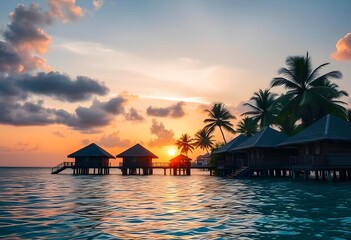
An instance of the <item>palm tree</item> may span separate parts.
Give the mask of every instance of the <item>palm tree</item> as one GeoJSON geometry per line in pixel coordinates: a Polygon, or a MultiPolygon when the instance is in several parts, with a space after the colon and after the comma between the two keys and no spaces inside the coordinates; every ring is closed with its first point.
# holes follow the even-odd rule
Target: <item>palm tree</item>
{"type": "Polygon", "coordinates": [[[233,124],[229,121],[236,118],[232,115],[225,107],[223,103],[216,103],[212,106],[211,110],[206,109],[205,111],[208,113],[209,118],[208,118],[203,121],[208,124],[204,128],[211,133],[214,131],[215,127],[219,127],[221,133],[225,144],[226,143],[227,143],[223,132],[222,127],[226,130],[232,133],[235,133],[235,130],[233,128],[233,124]]]}
{"type": "Polygon", "coordinates": [[[204,128],[196,132],[193,144],[196,148],[199,148],[206,151],[208,153],[210,152],[207,150],[213,148],[214,145],[213,140],[213,135],[208,131],[204,128]]]}
{"type": "Polygon", "coordinates": [[[288,104],[283,105],[281,110],[278,115],[278,120],[289,119],[294,121],[301,120],[304,127],[308,126],[325,115],[327,113],[331,113],[346,118],[346,112],[344,107],[340,105],[344,103],[340,101],[336,101],[342,94],[342,92],[338,91],[336,85],[331,86],[331,80],[338,79],[342,77],[341,71],[333,71],[320,75],[319,73],[321,69],[330,63],[325,63],[319,66],[315,69],[312,69],[311,60],[307,52],[306,56],[289,56],[286,60],[287,67],[281,68],[278,72],[281,76],[274,78],[271,82],[271,87],[282,86],[288,90],[280,99],[288,104]]]}
{"type": "Polygon", "coordinates": [[[257,133],[257,125],[255,121],[253,119],[246,116],[247,117],[242,118],[237,124],[236,132],[243,134],[247,136],[251,136],[257,133]]]}
{"type": "Polygon", "coordinates": [[[333,103],[335,103],[336,108],[334,109],[325,108],[324,106],[319,106],[319,107],[316,111],[316,115],[322,117],[328,114],[329,113],[348,119],[347,114],[347,110],[343,107],[340,105],[346,105],[346,103],[337,99],[348,96],[348,92],[341,90],[338,89],[339,86],[337,84],[326,81],[327,82],[323,83],[325,87],[329,87],[333,90],[331,91],[325,95],[326,99],[327,99],[333,103]]]}
{"type": "Polygon", "coordinates": [[[194,139],[190,138],[192,137],[186,133],[185,134],[181,134],[183,135],[177,140],[175,144],[177,145],[178,149],[182,149],[181,150],[182,155],[184,153],[187,157],[187,155],[189,151],[192,152],[194,148],[193,143],[194,139]]]}
{"type": "Polygon", "coordinates": [[[296,134],[302,130],[303,129],[303,125],[301,124],[296,124],[295,122],[286,120],[281,120],[283,121],[276,122],[276,124],[279,130],[285,134],[289,136],[292,136],[296,134]]]}
{"type": "Polygon", "coordinates": [[[253,102],[251,103],[245,103],[244,106],[249,106],[250,110],[242,114],[242,116],[250,116],[255,123],[259,124],[260,129],[261,129],[272,124],[278,112],[276,101],[275,102],[277,94],[272,93],[267,89],[263,91],[263,90],[259,89],[259,91],[254,93],[254,96],[249,100],[253,102]]]}

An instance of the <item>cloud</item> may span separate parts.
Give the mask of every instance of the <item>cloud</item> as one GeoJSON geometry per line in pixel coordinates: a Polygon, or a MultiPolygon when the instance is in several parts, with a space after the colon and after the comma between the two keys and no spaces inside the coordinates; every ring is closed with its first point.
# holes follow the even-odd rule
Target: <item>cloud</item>
{"type": "Polygon", "coordinates": [[[16,96],[17,98],[21,95],[23,100],[32,94],[39,94],[45,96],[52,97],[59,100],[73,102],[81,101],[90,99],[92,96],[97,95],[102,96],[108,94],[108,88],[103,84],[86,76],[79,76],[75,79],[71,79],[68,75],[57,72],[51,72],[47,73],[41,72],[36,74],[30,74],[12,75],[1,77],[0,75],[0,94],[8,96],[16,96]]]}
{"type": "Polygon", "coordinates": [[[104,1],[102,0],[93,0],[93,5],[96,10],[101,8],[101,6],[102,6],[104,1]]]}
{"type": "Polygon", "coordinates": [[[13,66],[6,68],[10,72],[15,72],[30,71],[34,69],[46,69],[50,68],[46,64],[46,60],[40,56],[46,52],[51,41],[51,37],[46,34],[42,28],[46,25],[50,24],[52,21],[41,9],[38,4],[32,4],[27,8],[22,4],[18,4],[13,12],[9,13],[10,22],[2,34],[6,42],[2,42],[3,47],[1,48],[8,50],[5,52],[0,50],[0,62],[4,62],[4,60],[9,53],[11,53],[13,66]]]}
{"type": "Polygon", "coordinates": [[[49,16],[53,18],[57,17],[58,18],[64,22],[72,21],[73,20],[77,20],[78,18],[83,16],[83,9],[80,7],[75,5],[75,0],[48,0],[48,5],[49,3],[50,10],[48,13],[49,16]]]}
{"type": "Polygon", "coordinates": [[[90,142],[90,140],[88,139],[82,139],[81,142],[83,145],[88,145],[90,142]]]}
{"type": "Polygon", "coordinates": [[[69,113],[68,111],[61,109],[46,108],[43,101],[33,102],[25,101],[22,103],[17,102],[15,98],[0,97],[0,123],[9,125],[22,126],[43,126],[53,124],[62,124],[77,130],[84,132],[96,132],[98,128],[109,125],[116,115],[124,113],[124,104],[127,100],[120,96],[113,98],[106,102],[102,102],[95,99],[90,107],[77,107],[74,113],[69,113]]]}
{"type": "Polygon", "coordinates": [[[59,131],[53,131],[52,134],[60,138],[65,138],[65,135],[59,131]]]}
{"type": "MultiPolygon", "coordinates": [[[[33,71],[37,69],[46,70],[51,70],[51,67],[47,66],[46,59],[42,56],[47,52],[52,40],[51,36],[47,35],[43,28],[51,24],[57,19],[59,19],[64,22],[75,20],[83,16],[83,9],[75,4],[75,0],[48,0],[49,7],[49,11],[43,11],[38,4],[32,3],[27,7],[23,4],[18,4],[13,11],[8,14],[10,22],[2,32],[3,41],[0,41],[0,71],[8,73],[33,71]]],[[[103,1],[93,1],[95,8],[101,7],[103,1]]]]}
{"type": "Polygon", "coordinates": [[[336,50],[335,52],[331,54],[331,58],[338,61],[347,60],[351,60],[351,32],[349,33],[348,33],[342,38],[337,42],[336,46],[336,50]]]}
{"type": "Polygon", "coordinates": [[[95,99],[90,107],[79,107],[75,110],[75,114],[71,114],[64,110],[60,110],[56,112],[56,122],[66,125],[73,128],[84,132],[89,131],[96,128],[105,126],[109,125],[114,118],[115,115],[122,114],[124,113],[124,109],[123,105],[127,100],[120,96],[116,96],[118,97],[113,98],[106,102],[101,102],[95,99]]]}
{"type": "Polygon", "coordinates": [[[9,101],[4,98],[0,98],[0,123],[5,124],[19,126],[29,126],[33,125],[42,126],[55,123],[56,115],[56,109],[45,108],[42,101],[35,103],[32,102],[18,103],[15,101],[9,101]]]}
{"type": "Polygon", "coordinates": [[[144,118],[136,109],[132,107],[131,109],[130,107],[129,113],[128,111],[125,115],[126,120],[131,121],[143,121],[144,119],[144,118]]]}
{"type": "Polygon", "coordinates": [[[108,88],[101,83],[88,77],[83,76],[79,76],[75,79],[71,79],[68,75],[57,72],[52,72],[46,73],[42,72],[35,75],[24,74],[20,76],[16,83],[16,84],[21,90],[29,92],[35,94],[40,94],[45,96],[49,96],[59,100],[71,102],[75,102],[89,99],[94,95],[98,95],[102,96],[108,94],[108,88]]]}
{"type": "Polygon", "coordinates": [[[158,108],[150,106],[147,109],[147,115],[149,116],[162,117],[166,117],[179,118],[184,116],[185,114],[183,107],[186,105],[185,102],[179,102],[175,104],[165,108],[158,108]]]}
{"type": "Polygon", "coordinates": [[[150,132],[157,136],[154,139],[149,141],[149,146],[152,147],[162,147],[165,145],[171,145],[175,143],[174,133],[173,130],[167,130],[161,121],[159,124],[154,118],[152,121],[152,125],[150,128],[150,132]]]}
{"type": "Polygon", "coordinates": [[[100,144],[106,147],[127,147],[131,145],[131,141],[127,139],[121,139],[119,136],[119,131],[115,132],[114,132],[108,135],[103,135],[103,137],[97,142],[100,144]]]}
{"type": "Polygon", "coordinates": [[[23,66],[21,63],[21,59],[16,50],[9,44],[3,41],[0,41],[0,72],[19,72],[23,70],[23,66]]]}

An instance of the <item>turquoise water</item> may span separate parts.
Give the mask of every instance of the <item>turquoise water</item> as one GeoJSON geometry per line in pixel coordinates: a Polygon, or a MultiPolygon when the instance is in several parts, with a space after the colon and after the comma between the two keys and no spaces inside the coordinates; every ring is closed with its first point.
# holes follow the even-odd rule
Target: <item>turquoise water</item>
{"type": "Polygon", "coordinates": [[[239,180],[210,177],[207,172],[193,172],[191,176],[164,176],[161,171],[152,176],[122,176],[118,174],[103,176],[72,176],[68,170],[67,174],[51,175],[49,169],[23,168],[0,168],[0,239],[7,239],[351,239],[351,183],[325,183],[269,179],[239,180]]]}

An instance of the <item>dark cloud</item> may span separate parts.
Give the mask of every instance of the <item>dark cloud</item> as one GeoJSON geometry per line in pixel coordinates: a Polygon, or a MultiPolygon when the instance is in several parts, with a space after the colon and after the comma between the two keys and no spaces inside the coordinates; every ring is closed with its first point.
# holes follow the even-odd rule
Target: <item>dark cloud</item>
{"type": "Polygon", "coordinates": [[[52,72],[46,73],[42,72],[35,75],[24,74],[20,76],[17,82],[18,87],[24,91],[43,95],[52,97],[64,101],[75,102],[89,99],[94,95],[106,95],[108,92],[108,88],[103,84],[96,81],[88,77],[83,76],[79,76],[75,79],[71,79],[68,75],[57,72],[52,72]]]}
{"type": "Polygon", "coordinates": [[[131,121],[143,121],[144,119],[144,117],[134,108],[130,108],[129,113],[128,111],[125,115],[126,120],[131,121]]]}
{"type": "Polygon", "coordinates": [[[22,67],[21,63],[21,59],[16,50],[9,44],[3,41],[0,41],[0,72],[17,72],[21,71],[22,67]]]}
{"type": "Polygon", "coordinates": [[[18,126],[24,126],[39,125],[41,126],[55,123],[56,115],[56,110],[54,109],[46,108],[43,106],[43,102],[40,101],[36,103],[26,102],[22,104],[11,101],[6,101],[6,99],[0,99],[0,123],[18,126]]]}
{"type": "Polygon", "coordinates": [[[98,104],[99,106],[100,107],[106,111],[112,114],[119,114],[124,113],[123,103],[127,101],[127,99],[122,96],[114,98],[113,98],[109,100],[110,101],[104,103],[100,103],[98,104]]]}
{"type": "Polygon", "coordinates": [[[45,27],[53,23],[55,19],[59,19],[65,22],[76,19],[83,16],[83,9],[80,7],[75,5],[75,0],[48,0],[49,7],[49,11],[43,11],[38,4],[31,3],[28,8],[23,4],[18,4],[13,11],[8,14],[10,21],[2,32],[2,37],[4,41],[0,41],[0,71],[8,73],[21,72],[26,72],[39,69],[43,69],[47,70],[51,68],[46,64],[46,60],[43,56],[47,51],[52,39],[44,30],[45,27]]]}
{"type": "Polygon", "coordinates": [[[124,109],[123,105],[127,100],[120,96],[113,98],[106,102],[101,102],[95,99],[90,107],[79,107],[75,110],[75,114],[71,114],[64,110],[57,111],[57,118],[58,122],[73,128],[77,130],[84,131],[89,131],[95,128],[106,126],[113,120],[115,115],[124,113],[124,109]],[[111,111],[112,108],[115,111],[111,111]]]}
{"type": "Polygon", "coordinates": [[[56,99],[64,101],[73,102],[81,101],[90,99],[94,95],[105,95],[108,93],[108,89],[105,85],[87,77],[79,76],[75,79],[71,79],[68,75],[57,72],[52,72],[46,73],[42,72],[34,75],[30,74],[12,75],[0,77],[0,94],[2,95],[19,97],[23,99],[27,98],[31,94],[38,94],[55,98],[56,99]]]}
{"type": "Polygon", "coordinates": [[[156,135],[156,138],[152,140],[149,141],[149,146],[154,147],[162,147],[165,145],[173,145],[175,142],[174,134],[173,130],[167,130],[162,122],[158,123],[154,118],[152,121],[152,125],[150,128],[150,132],[155,135],[156,135]]]}
{"type": "Polygon", "coordinates": [[[179,118],[184,116],[185,114],[183,107],[185,106],[185,102],[179,102],[175,104],[165,108],[158,108],[150,106],[147,109],[147,114],[148,116],[161,117],[166,117],[179,118]]]}
{"type": "Polygon", "coordinates": [[[7,98],[0,97],[0,123],[9,125],[22,126],[26,126],[35,125],[40,126],[52,124],[62,124],[79,131],[86,132],[96,131],[97,128],[109,125],[116,114],[122,114],[124,111],[123,104],[128,100],[123,100],[121,95],[106,102],[102,102],[95,99],[90,107],[80,107],[76,108],[75,113],[70,113],[66,110],[60,109],[45,108],[42,100],[35,103],[27,101],[28,102],[19,103],[13,100],[7,102],[7,98]],[[117,113],[118,112],[113,113],[105,110],[104,106],[111,104],[112,101],[115,105],[114,108],[122,111],[117,113]]]}
{"type": "MultiPolygon", "coordinates": [[[[41,55],[46,52],[51,42],[51,37],[47,35],[42,28],[42,27],[51,23],[52,19],[45,14],[37,4],[32,4],[27,8],[22,4],[18,4],[13,12],[8,15],[11,21],[3,32],[3,36],[6,42],[7,48],[13,54],[12,60],[14,65],[11,67],[7,67],[8,72],[17,72],[30,71],[36,69],[48,69],[45,59],[41,55]]],[[[6,55],[9,51],[3,52],[0,52],[0,59],[5,59],[6,55]]]]}
{"type": "Polygon", "coordinates": [[[122,139],[119,137],[119,133],[118,131],[107,135],[103,135],[103,137],[97,142],[100,144],[104,146],[105,147],[127,147],[131,145],[131,141],[127,139],[122,139]]]}

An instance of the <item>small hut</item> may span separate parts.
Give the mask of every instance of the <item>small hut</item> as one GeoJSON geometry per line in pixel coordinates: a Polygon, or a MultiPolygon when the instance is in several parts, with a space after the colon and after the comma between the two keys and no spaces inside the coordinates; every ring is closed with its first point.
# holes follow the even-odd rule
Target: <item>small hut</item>
{"type": "Polygon", "coordinates": [[[181,175],[183,172],[183,175],[188,175],[188,177],[191,173],[191,161],[192,159],[182,154],[179,155],[175,157],[170,160],[170,170],[173,169],[173,175],[181,175]]]}
{"type": "MultiPolygon", "coordinates": [[[[326,176],[331,177],[331,172],[333,172],[333,178],[336,178],[336,171],[339,171],[339,177],[343,180],[347,179],[351,180],[351,123],[329,114],[314,123],[297,134],[289,138],[285,141],[278,145],[279,147],[296,146],[298,149],[298,153],[294,156],[291,157],[291,168],[295,170],[301,170],[307,173],[310,171],[315,171],[315,176],[318,181],[320,176],[323,180],[326,176]]],[[[307,177],[308,173],[304,175],[307,177]]]]}
{"type": "Polygon", "coordinates": [[[282,142],[288,138],[288,136],[269,127],[265,127],[260,131],[240,144],[231,151],[237,153],[242,152],[246,153],[247,157],[248,168],[253,172],[256,171],[257,175],[269,176],[281,176],[281,172],[285,176],[289,167],[289,157],[295,149],[277,149],[277,145],[282,142]]]}
{"type": "Polygon", "coordinates": [[[122,175],[132,175],[141,174],[141,170],[143,171],[142,175],[149,175],[153,174],[152,163],[152,159],[154,158],[158,158],[157,156],[139,144],[137,144],[132,147],[121,153],[116,156],[118,158],[122,158],[123,160],[121,168],[122,172],[122,175]]]}
{"type": "Polygon", "coordinates": [[[241,134],[236,137],[220,148],[212,153],[212,157],[216,160],[216,166],[218,173],[218,175],[222,176],[226,176],[231,174],[235,171],[243,166],[247,166],[246,158],[246,154],[242,152],[232,152],[232,148],[233,149],[243,142],[249,138],[249,137],[242,134],[241,134]]]}
{"type": "Polygon", "coordinates": [[[103,149],[95,143],[91,143],[91,144],[67,156],[69,158],[75,158],[75,163],[73,169],[73,174],[76,175],[85,174],[89,174],[89,169],[93,169],[93,174],[109,174],[109,159],[115,157],[103,149]]]}

